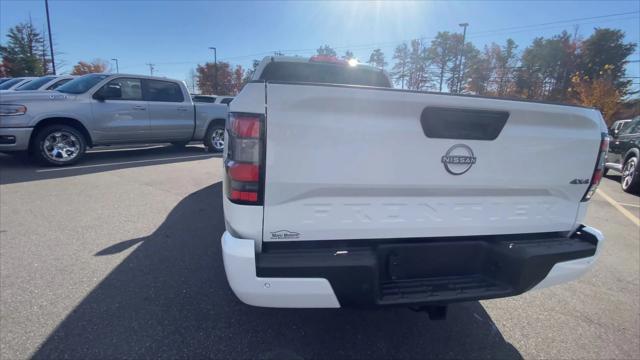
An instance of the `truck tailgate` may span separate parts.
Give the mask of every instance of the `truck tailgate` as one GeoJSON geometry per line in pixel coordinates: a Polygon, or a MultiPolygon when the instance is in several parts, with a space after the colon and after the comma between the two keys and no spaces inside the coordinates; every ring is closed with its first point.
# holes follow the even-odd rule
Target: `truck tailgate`
{"type": "Polygon", "coordinates": [[[595,110],[568,106],[358,87],[267,83],[266,155],[263,241],[272,241],[399,238],[481,235],[568,231],[574,228],[579,203],[586,191],[596,163],[601,137],[601,117],[595,110]]]}

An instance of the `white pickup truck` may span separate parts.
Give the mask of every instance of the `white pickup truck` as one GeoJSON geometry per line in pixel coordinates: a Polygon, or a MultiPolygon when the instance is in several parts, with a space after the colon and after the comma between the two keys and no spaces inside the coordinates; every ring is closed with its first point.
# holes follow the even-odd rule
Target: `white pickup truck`
{"type": "Polygon", "coordinates": [[[230,115],[226,125],[224,199],[226,231],[221,238],[225,271],[231,288],[240,300],[251,305],[269,307],[323,308],[401,305],[427,310],[435,318],[445,313],[447,303],[511,296],[579,278],[594,262],[605,238],[599,231],[582,224],[587,206],[601,178],[608,140],[606,126],[598,110],[582,107],[392,89],[386,74],[371,67],[310,59],[271,57],[264,59],[252,79],[230,105],[230,115]]]}

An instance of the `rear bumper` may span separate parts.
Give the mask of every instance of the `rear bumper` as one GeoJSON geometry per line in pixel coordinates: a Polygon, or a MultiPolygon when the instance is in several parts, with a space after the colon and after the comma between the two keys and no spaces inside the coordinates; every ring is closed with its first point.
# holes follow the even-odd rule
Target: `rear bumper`
{"type": "Polygon", "coordinates": [[[23,151],[28,150],[29,144],[30,139],[33,128],[0,128],[0,151],[23,151]]]}
{"type": "Polygon", "coordinates": [[[263,244],[263,251],[256,255],[254,240],[234,238],[226,231],[222,239],[223,257],[228,280],[235,294],[245,303],[256,306],[275,307],[334,307],[347,306],[366,307],[404,305],[426,305],[496,298],[517,295],[535,288],[542,288],[573,280],[584,274],[593,263],[604,238],[600,231],[587,227],[582,227],[570,237],[560,237],[553,234],[508,236],[451,238],[398,241],[393,242],[353,241],[295,242],[263,244]]]}

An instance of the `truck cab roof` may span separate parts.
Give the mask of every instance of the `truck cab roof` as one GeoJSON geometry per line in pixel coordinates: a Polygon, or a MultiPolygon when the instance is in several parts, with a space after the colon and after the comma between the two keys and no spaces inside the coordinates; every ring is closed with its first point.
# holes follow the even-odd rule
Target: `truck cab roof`
{"type": "Polygon", "coordinates": [[[259,81],[305,83],[318,83],[352,85],[381,87],[388,88],[392,87],[391,81],[385,71],[371,66],[329,56],[314,56],[310,58],[286,56],[271,56],[263,59],[253,75],[252,80],[259,81]]]}

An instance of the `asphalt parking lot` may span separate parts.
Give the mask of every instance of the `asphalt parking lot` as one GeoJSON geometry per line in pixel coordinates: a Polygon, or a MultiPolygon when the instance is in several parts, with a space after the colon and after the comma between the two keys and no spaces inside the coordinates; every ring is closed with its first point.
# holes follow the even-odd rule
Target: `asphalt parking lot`
{"type": "Polygon", "coordinates": [[[246,358],[269,359],[361,358],[594,358],[621,359],[640,358],[640,209],[640,198],[621,192],[615,173],[607,176],[592,203],[585,223],[602,230],[607,238],[602,255],[595,268],[579,281],[513,298],[452,305],[447,321],[431,321],[424,315],[400,308],[377,310],[287,310],[252,308],[237,300],[226,283],[218,239],[224,230],[221,197],[222,164],[219,155],[206,154],[200,146],[190,146],[184,149],[156,146],[129,150],[105,150],[89,153],[85,162],[73,168],[43,168],[24,163],[25,158],[0,154],[0,358],[246,358]]]}

